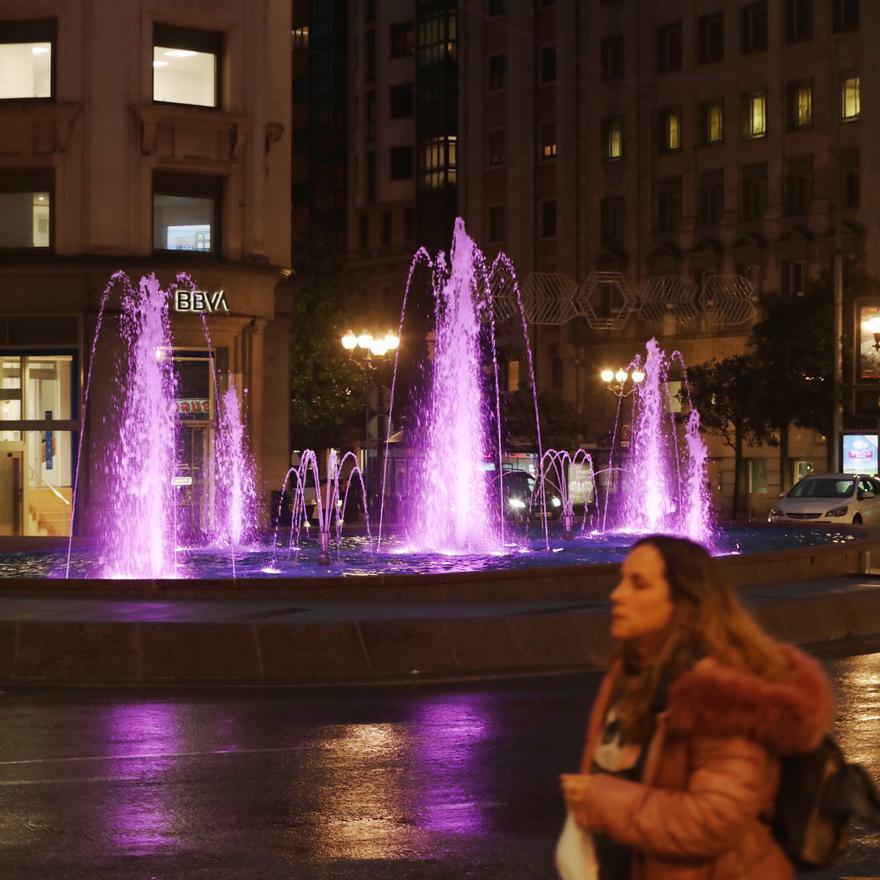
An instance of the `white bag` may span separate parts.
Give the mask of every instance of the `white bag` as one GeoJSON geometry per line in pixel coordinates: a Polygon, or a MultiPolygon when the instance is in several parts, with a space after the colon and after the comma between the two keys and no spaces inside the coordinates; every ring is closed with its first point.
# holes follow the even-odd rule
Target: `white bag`
{"type": "Polygon", "coordinates": [[[598,865],[595,858],[592,836],[577,825],[570,811],[567,814],[564,826],[556,847],[556,867],[561,880],[598,880],[598,865]]]}

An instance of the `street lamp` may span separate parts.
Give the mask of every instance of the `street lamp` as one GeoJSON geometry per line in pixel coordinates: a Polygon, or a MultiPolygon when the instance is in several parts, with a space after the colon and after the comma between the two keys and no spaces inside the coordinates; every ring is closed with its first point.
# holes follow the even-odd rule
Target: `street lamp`
{"type": "Polygon", "coordinates": [[[383,469],[384,449],[384,427],[382,397],[381,390],[377,394],[377,415],[376,464],[375,473],[370,473],[373,469],[367,468],[366,451],[370,442],[370,393],[373,387],[375,361],[381,361],[391,352],[395,351],[399,346],[399,337],[389,329],[384,335],[363,330],[358,334],[349,329],[340,339],[343,348],[353,355],[359,354],[364,357],[366,365],[365,398],[365,435],[364,439],[365,459],[364,464],[367,471],[367,486],[371,488],[369,492],[371,499],[377,496],[381,491],[381,473],[383,469]]]}
{"type": "Polygon", "coordinates": [[[646,376],[645,372],[639,367],[635,367],[631,370],[622,367],[615,369],[607,367],[600,371],[600,378],[605,384],[608,391],[619,398],[629,397],[644,380],[646,376]]]}

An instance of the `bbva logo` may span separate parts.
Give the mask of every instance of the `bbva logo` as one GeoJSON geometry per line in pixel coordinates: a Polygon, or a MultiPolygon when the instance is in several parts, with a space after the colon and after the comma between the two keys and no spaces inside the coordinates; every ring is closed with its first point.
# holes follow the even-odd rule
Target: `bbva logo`
{"type": "Polygon", "coordinates": [[[176,289],[174,296],[174,311],[179,312],[202,313],[229,312],[224,290],[210,291],[183,289],[176,289]]]}

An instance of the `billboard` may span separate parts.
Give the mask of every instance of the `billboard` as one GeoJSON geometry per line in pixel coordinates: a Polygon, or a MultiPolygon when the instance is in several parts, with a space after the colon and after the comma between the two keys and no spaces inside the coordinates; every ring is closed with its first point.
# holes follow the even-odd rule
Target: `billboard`
{"type": "Polygon", "coordinates": [[[842,439],[842,473],[863,473],[877,476],[878,472],[878,434],[843,434],[842,439]]]}

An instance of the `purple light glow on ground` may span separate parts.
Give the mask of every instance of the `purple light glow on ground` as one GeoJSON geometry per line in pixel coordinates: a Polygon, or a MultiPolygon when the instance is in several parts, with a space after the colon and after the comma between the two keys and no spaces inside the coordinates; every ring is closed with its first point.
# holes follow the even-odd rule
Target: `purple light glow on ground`
{"type": "Polygon", "coordinates": [[[435,348],[428,393],[418,417],[418,430],[422,451],[412,505],[408,515],[410,540],[414,546],[425,550],[452,553],[487,552],[501,547],[487,471],[483,470],[483,462],[493,460],[496,455],[489,443],[489,414],[491,410],[485,393],[480,346],[481,323],[475,296],[478,288],[475,265],[478,251],[459,217],[455,224],[449,276],[435,286],[435,348]]]}
{"type": "Polygon", "coordinates": [[[121,389],[119,411],[113,416],[118,423],[117,441],[107,448],[104,469],[107,486],[111,489],[102,531],[102,550],[106,578],[144,578],[173,577],[175,573],[174,497],[171,476],[174,472],[177,421],[175,409],[175,380],[170,357],[171,341],[166,291],[161,289],[154,274],[141,279],[138,290],[130,289],[123,298],[119,326],[125,354],[117,379],[117,387],[121,389]]]}

